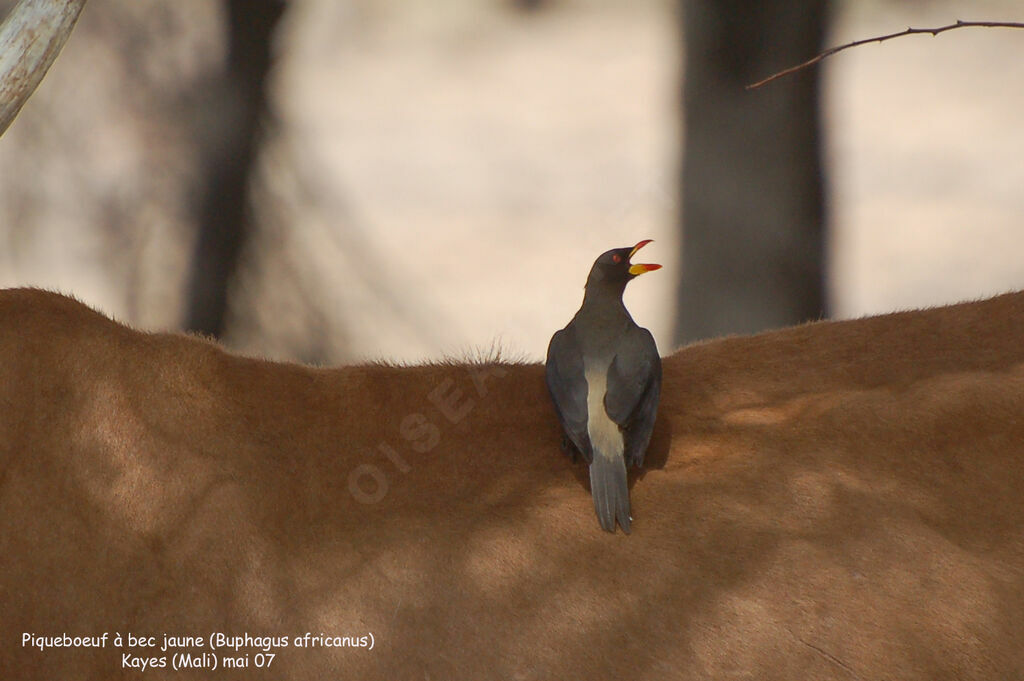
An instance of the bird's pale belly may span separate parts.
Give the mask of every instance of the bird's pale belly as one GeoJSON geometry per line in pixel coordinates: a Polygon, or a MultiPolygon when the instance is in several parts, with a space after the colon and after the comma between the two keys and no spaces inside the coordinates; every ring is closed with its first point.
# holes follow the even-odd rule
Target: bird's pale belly
{"type": "Polygon", "coordinates": [[[608,416],[604,407],[604,399],[606,392],[607,374],[608,366],[586,368],[588,418],[587,423],[588,433],[595,456],[601,456],[608,459],[616,459],[621,458],[624,450],[624,443],[622,433],[618,425],[608,416]]]}

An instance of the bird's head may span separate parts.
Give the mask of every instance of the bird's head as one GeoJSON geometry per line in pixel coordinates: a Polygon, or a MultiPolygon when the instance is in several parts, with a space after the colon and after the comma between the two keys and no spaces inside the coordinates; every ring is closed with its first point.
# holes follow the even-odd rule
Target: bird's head
{"type": "Polygon", "coordinates": [[[641,241],[634,246],[609,250],[598,257],[591,270],[586,285],[589,289],[593,284],[601,284],[624,288],[626,283],[641,274],[662,268],[661,264],[633,264],[629,261],[637,251],[653,240],[647,239],[641,241]]]}

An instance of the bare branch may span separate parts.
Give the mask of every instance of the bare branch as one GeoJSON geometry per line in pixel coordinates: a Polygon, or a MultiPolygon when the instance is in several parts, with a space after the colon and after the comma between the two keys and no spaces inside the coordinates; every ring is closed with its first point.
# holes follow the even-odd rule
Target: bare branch
{"type": "Polygon", "coordinates": [[[74,25],[86,0],[21,0],[0,27],[0,136],[7,129],[31,94],[36,88],[62,48],[74,25]]]}
{"type": "Polygon", "coordinates": [[[908,27],[906,30],[885,35],[858,40],[825,50],[814,57],[804,62],[773,74],[755,83],[745,86],[747,90],[757,89],[768,83],[813,65],[843,50],[874,42],[882,42],[907,35],[924,34],[929,34],[934,37],[941,33],[955,29],[965,27],[1008,28],[1024,29],[1024,23],[1012,22],[967,21],[957,20],[955,23],[935,28],[916,28],[908,27]]]}

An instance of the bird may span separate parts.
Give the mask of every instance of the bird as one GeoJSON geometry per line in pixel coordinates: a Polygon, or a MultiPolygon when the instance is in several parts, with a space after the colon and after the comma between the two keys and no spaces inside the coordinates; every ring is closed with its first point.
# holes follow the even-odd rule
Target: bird
{"type": "Polygon", "coordinates": [[[545,365],[546,384],[565,434],[589,466],[590,485],[596,514],[603,531],[615,533],[616,522],[626,534],[630,534],[631,518],[626,466],[642,466],[655,422],[662,378],[661,361],[652,333],[636,324],[623,303],[622,296],[626,286],[635,276],[662,268],[656,264],[631,264],[631,257],[653,240],[645,239],[633,246],[608,250],[597,258],[588,275],[582,305],[569,323],[553,335],[548,347],[545,365]]]}

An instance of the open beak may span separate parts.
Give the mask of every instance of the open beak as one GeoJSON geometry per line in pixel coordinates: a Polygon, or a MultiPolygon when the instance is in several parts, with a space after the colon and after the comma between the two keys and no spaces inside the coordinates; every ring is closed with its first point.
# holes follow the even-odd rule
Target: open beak
{"type": "MultiPolygon", "coordinates": [[[[634,276],[637,276],[644,273],[659,269],[663,266],[659,264],[631,264],[629,268],[629,273],[634,276]]],[[[651,238],[641,241],[634,246],[627,259],[631,259],[639,249],[652,242],[651,238]]]]}

